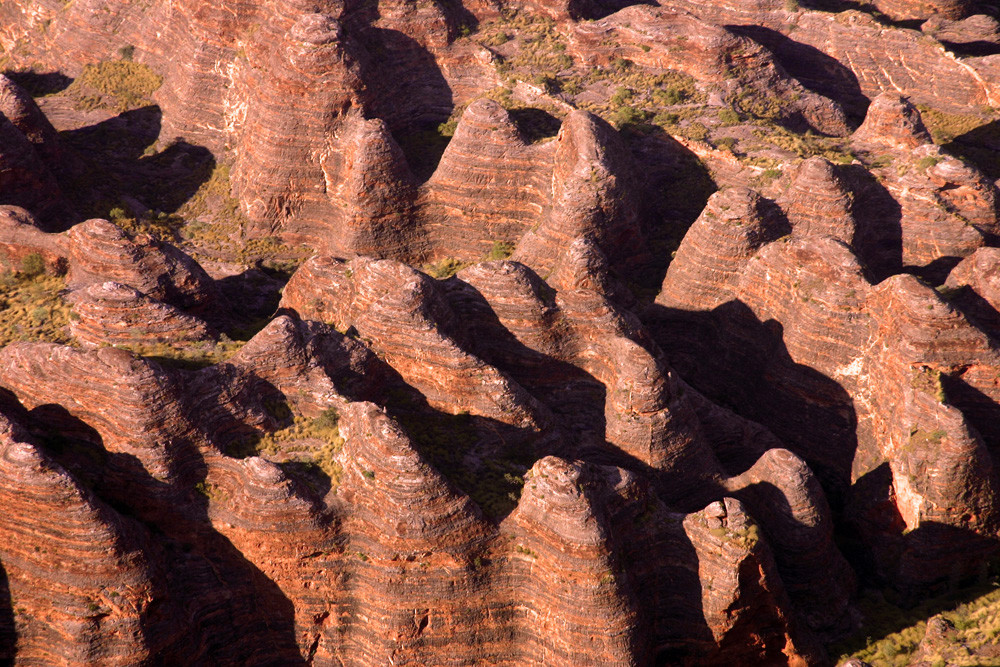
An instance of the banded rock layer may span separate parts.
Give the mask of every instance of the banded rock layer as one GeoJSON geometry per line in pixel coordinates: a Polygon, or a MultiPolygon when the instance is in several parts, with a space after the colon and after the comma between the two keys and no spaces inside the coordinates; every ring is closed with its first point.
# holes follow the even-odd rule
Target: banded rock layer
{"type": "MultiPolygon", "coordinates": [[[[28,64],[36,41],[49,63],[76,75],[90,61],[128,54],[162,72],[160,137],[185,136],[208,147],[228,167],[242,216],[233,237],[309,244],[314,249],[238,353],[195,371],[167,363],[170,354],[238,346],[222,335],[265,298],[247,289],[259,270],[215,261],[212,276],[193,258],[194,235],[173,245],[100,219],[78,221],[61,196],[61,156],[73,133],[58,134],[23,89],[0,77],[0,257],[14,269],[36,253],[49,272],[66,275],[73,344],[19,343],[0,348],[0,492],[9,510],[0,525],[0,657],[18,664],[495,664],[500,665],[827,664],[822,645],[854,630],[857,581],[892,586],[910,600],[971,580],[997,552],[1000,516],[997,322],[997,189],[987,175],[933,142],[915,102],[954,112],[998,102],[995,56],[958,57],[943,45],[990,33],[971,3],[877,2],[897,22],[939,15],[922,33],[855,10],[833,13],[778,2],[674,1],[624,8],[621,3],[413,3],[84,1],[44,2],[0,5],[0,42],[14,63],[28,64]],[[818,157],[788,162],[765,195],[740,184],[712,195],[694,223],[673,209],[701,205],[674,160],[699,155],[765,181],[766,170],[697,139],[675,141],[642,122],[621,133],[595,113],[574,108],[552,82],[581,67],[613,69],[624,79],[669,71],[694,77],[699,107],[751,105],[773,95],[788,100],[770,116],[776,133],[819,132],[853,150],[843,165],[818,157]],[[551,48],[573,66],[534,83],[507,80],[516,57],[495,33],[491,44],[461,37],[490,21],[535,31],[518,45],[551,48]],[[415,175],[410,141],[454,115],[455,129],[434,169],[415,175]],[[557,135],[536,139],[509,100],[527,96],[562,116],[557,135]],[[406,263],[449,262],[460,271],[438,280],[406,263]],[[645,305],[641,281],[657,271],[661,291],[645,305]]],[[[681,114],[663,125],[697,134],[681,114]]]]}
{"type": "MultiPolygon", "coordinates": [[[[896,276],[873,287],[853,252],[842,242],[795,226],[789,240],[765,242],[733,261],[732,252],[724,249],[716,255],[697,232],[689,234],[667,276],[657,305],[647,313],[670,357],[704,392],[738,406],[739,411],[769,426],[819,473],[826,486],[863,512],[886,533],[871,542],[876,551],[902,549],[879,559],[901,586],[918,585],[941,575],[934,551],[921,544],[919,526],[927,532],[952,530],[970,543],[968,564],[952,560],[947,571],[971,567],[996,531],[994,501],[997,485],[990,450],[993,429],[977,415],[996,393],[988,368],[995,368],[996,356],[988,337],[934,291],[911,276],[896,276]],[[690,293],[715,295],[714,300],[694,303],[684,297],[690,293]],[[707,343],[717,355],[687,352],[707,343]],[[902,553],[905,559],[928,560],[918,565],[896,561],[902,553]],[[741,381],[734,386],[730,375],[740,367],[741,381]],[[794,423],[786,418],[790,409],[800,416],[794,423]],[[894,524],[885,512],[897,512],[894,524]],[[948,462],[954,447],[955,465],[948,462]]],[[[716,224],[707,216],[696,227],[716,224]]]]}

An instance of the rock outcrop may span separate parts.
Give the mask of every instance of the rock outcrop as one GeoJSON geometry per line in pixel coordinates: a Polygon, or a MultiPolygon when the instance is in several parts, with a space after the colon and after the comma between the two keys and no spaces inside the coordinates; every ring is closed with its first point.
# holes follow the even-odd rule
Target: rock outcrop
{"type": "Polygon", "coordinates": [[[567,116],[556,140],[553,171],[551,177],[552,195],[550,214],[523,237],[512,257],[544,275],[551,272],[563,249],[579,238],[587,239],[604,252],[613,267],[642,256],[642,238],[636,202],[631,190],[635,181],[635,167],[619,137],[607,123],[589,113],[578,111],[567,116]]]}
{"type": "Polygon", "coordinates": [[[877,0],[874,4],[877,9],[895,21],[922,20],[937,16],[947,19],[955,20],[963,18],[973,11],[976,3],[970,0],[877,0]]]}
{"type": "Polygon", "coordinates": [[[977,167],[951,155],[932,143],[917,110],[906,100],[894,95],[882,95],[873,102],[863,124],[852,137],[852,145],[887,164],[874,170],[889,195],[898,203],[902,266],[922,271],[924,276],[936,283],[941,282],[949,269],[959,260],[995,239],[1000,228],[997,187],[977,167]]]}
{"type": "MultiPolygon", "coordinates": [[[[19,664],[407,664],[586,665],[828,664],[823,647],[856,631],[855,591],[877,586],[910,603],[973,581],[998,553],[1000,529],[1000,318],[996,111],[1000,101],[997,24],[965,0],[881,0],[834,12],[829,3],[714,0],[566,0],[342,3],[338,1],[0,2],[0,44],[10,75],[0,75],[0,290],[0,334],[11,337],[26,317],[71,333],[71,345],[34,341],[0,345],[0,627],[0,662],[19,664]],[[62,300],[59,313],[23,301],[36,297],[62,300]]],[[[922,654],[950,635],[935,621],[922,654]]]]}
{"type": "Polygon", "coordinates": [[[606,66],[616,58],[626,58],[631,62],[657,70],[669,69],[686,73],[700,81],[710,81],[723,87],[726,95],[744,100],[779,96],[784,102],[773,114],[779,122],[801,129],[807,127],[825,134],[843,135],[849,132],[844,112],[836,102],[815,93],[790,76],[769,50],[749,37],[734,32],[727,28],[700,20],[691,12],[635,4],[598,21],[577,23],[571,36],[572,46],[585,63],[606,66]]]}
{"type": "Polygon", "coordinates": [[[489,252],[492,241],[515,242],[552,210],[553,166],[558,143],[529,144],[523,137],[506,110],[495,101],[484,99],[472,103],[464,112],[438,167],[422,190],[421,214],[439,256],[464,256],[472,248],[478,250],[477,258],[489,252]]]}
{"type": "Polygon", "coordinates": [[[205,308],[218,301],[214,282],[199,264],[175,247],[144,235],[133,239],[120,228],[106,220],[94,219],[78,224],[65,233],[69,266],[68,283],[72,289],[112,281],[130,286],[147,296],[184,309],[205,308]]]}
{"type": "MultiPolygon", "coordinates": [[[[917,31],[888,27],[868,14],[852,9],[837,13],[790,7],[782,0],[748,3],[707,0],[666,0],[662,6],[689,11],[702,20],[719,25],[742,27],[772,51],[789,73],[807,87],[841,103],[848,112],[862,113],[868,100],[884,92],[903,94],[919,102],[933,104],[960,114],[971,106],[996,103],[998,92],[996,70],[988,63],[964,63],[945,51],[940,44],[917,31]],[[877,42],[879,49],[870,48],[877,42]]],[[[908,6],[904,13],[912,12],[919,5],[926,5],[909,19],[931,17],[926,4],[904,0],[889,12],[908,6]]],[[[940,3],[956,7],[959,3],[940,3]]]]}
{"type": "Polygon", "coordinates": [[[6,509],[0,523],[3,538],[0,556],[9,586],[9,603],[15,611],[16,645],[11,660],[46,663],[84,664],[95,661],[110,665],[128,665],[154,658],[157,639],[148,636],[154,601],[165,593],[153,580],[153,567],[145,552],[147,547],[137,527],[124,520],[47,455],[12,415],[0,414],[0,474],[3,478],[1,495],[6,509]]]}
{"type": "MultiPolygon", "coordinates": [[[[725,254],[716,261],[717,271],[685,269],[695,255],[680,252],[665,281],[661,309],[649,310],[649,320],[682,373],[710,396],[723,397],[739,411],[765,424],[809,463],[838,501],[854,503],[862,515],[868,538],[884,573],[904,588],[927,584],[936,551],[921,543],[926,535],[952,531],[978,559],[994,530],[993,500],[997,484],[991,456],[977,432],[985,426],[981,411],[995,391],[984,368],[995,368],[996,358],[986,336],[914,277],[896,276],[873,288],[853,253],[840,242],[796,228],[790,240],[769,243],[744,263],[735,282],[723,268],[730,264],[725,254]],[[712,294],[727,289],[728,303],[708,304],[701,316],[675,308],[669,296],[693,275],[705,283],[697,287],[712,294]],[[684,352],[698,346],[712,344],[714,359],[684,352]],[[903,520],[893,525],[884,515],[888,502],[903,520]],[[733,391],[732,368],[742,368],[738,390],[733,391]],[[799,415],[795,427],[785,418],[790,410],[799,415]],[[948,464],[951,449],[964,463],[948,464]],[[876,479],[886,486],[875,497],[876,479]],[[936,472],[930,477],[923,475],[932,465],[936,472]]],[[[968,573],[967,564],[954,562],[951,569],[968,573]]]]}
{"type": "Polygon", "coordinates": [[[69,325],[74,338],[85,345],[100,346],[167,344],[181,346],[213,339],[213,335],[204,321],[186,314],[177,308],[146,296],[134,288],[111,281],[92,285],[75,293],[72,298],[75,317],[69,325]]]}

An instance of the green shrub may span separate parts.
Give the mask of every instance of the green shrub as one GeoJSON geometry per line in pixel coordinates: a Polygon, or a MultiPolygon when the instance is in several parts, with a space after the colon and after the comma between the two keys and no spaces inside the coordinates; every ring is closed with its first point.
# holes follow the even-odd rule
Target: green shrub
{"type": "Polygon", "coordinates": [[[440,260],[432,264],[425,265],[422,269],[432,277],[438,279],[445,279],[450,277],[470,264],[457,259],[458,258],[449,257],[440,260]]]}
{"type": "Polygon", "coordinates": [[[510,39],[510,35],[503,31],[499,31],[484,38],[481,43],[486,46],[499,46],[507,43],[510,39]]]}
{"type": "Polygon", "coordinates": [[[941,162],[941,158],[936,156],[926,156],[917,161],[917,168],[923,171],[925,171],[941,162]]]}
{"type": "Polygon", "coordinates": [[[669,105],[676,105],[684,102],[690,97],[690,93],[682,87],[671,85],[655,90],[651,94],[654,101],[660,104],[669,105]]]}
{"type": "Polygon", "coordinates": [[[328,408],[318,417],[312,423],[313,430],[328,432],[337,430],[339,421],[339,415],[335,408],[328,408]]]}
{"type": "Polygon", "coordinates": [[[148,66],[128,60],[118,60],[86,65],[81,74],[71,87],[77,93],[78,105],[87,108],[102,106],[121,112],[140,107],[150,103],[150,97],[162,84],[162,77],[158,75],[148,66]]]}
{"type": "Polygon", "coordinates": [[[679,114],[670,112],[662,112],[655,115],[652,120],[653,123],[662,127],[670,127],[675,126],[679,123],[681,119],[679,114]]]}
{"type": "Polygon", "coordinates": [[[40,253],[36,252],[32,252],[25,256],[22,260],[19,272],[23,275],[30,278],[34,278],[44,273],[46,268],[44,260],[40,253]]]}
{"type": "Polygon", "coordinates": [[[739,124],[740,118],[737,112],[730,108],[726,108],[721,111],[720,112],[718,117],[721,124],[728,126],[739,124]]]}
{"type": "Polygon", "coordinates": [[[713,142],[717,148],[730,152],[734,151],[737,141],[734,137],[721,137],[713,141],[713,142]]]}
{"type": "Polygon", "coordinates": [[[695,121],[682,128],[682,134],[687,138],[698,141],[704,141],[708,138],[709,134],[708,128],[700,122],[695,121]]]}
{"type": "Polygon", "coordinates": [[[631,107],[625,106],[617,110],[614,114],[612,119],[616,126],[620,128],[642,124],[649,120],[651,116],[650,112],[631,107]]]}
{"type": "Polygon", "coordinates": [[[498,240],[493,243],[491,248],[484,257],[484,261],[490,261],[507,259],[513,252],[515,247],[513,243],[505,241],[498,240]]]}
{"type": "Polygon", "coordinates": [[[539,75],[534,78],[534,83],[548,93],[553,94],[560,92],[561,88],[561,83],[558,78],[550,75],[539,75]]]}
{"type": "Polygon", "coordinates": [[[620,107],[628,103],[634,96],[633,91],[625,87],[619,87],[610,99],[610,102],[613,106],[620,107]]]}

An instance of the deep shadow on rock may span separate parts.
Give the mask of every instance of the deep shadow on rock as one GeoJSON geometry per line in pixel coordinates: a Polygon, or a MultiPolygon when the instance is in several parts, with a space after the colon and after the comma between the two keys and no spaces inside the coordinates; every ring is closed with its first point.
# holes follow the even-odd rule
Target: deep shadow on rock
{"type": "Polygon", "coordinates": [[[689,150],[661,128],[654,125],[644,125],[631,131],[627,127],[622,134],[636,164],[644,165],[640,172],[642,198],[640,216],[640,223],[649,248],[646,265],[632,267],[627,279],[642,293],[661,285],[671,258],[690,226],[702,211],[709,197],[718,189],[704,164],[689,150]]]}
{"type": "Polygon", "coordinates": [[[71,173],[64,178],[65,187],[78,207],[90,217],[107,217],[111,208],[120,207],[127,214],[137,216],[148,212],[175,213],[209,179],[216,165],[216,159],[207,148],[190,144],[182,138],[176,138],[161,151],[149,153],[160,136],[162,113],[156,105],[125,112],[95,125],[61,133],[62,142],[75,152],[71,173]]]}
{"type": "Polygon", "coordinates": [[[654,304],[644,309],[643,318],[671,365],[687,382],[713,400],[770,429],[790,449],[807,461],[821,481],[834,509],[843,506],[850,483],[852,463],[858,443],[856,434],[857,418],[851,396],[837,383],[809,367],[792,361],[782,341],[782,325],[773,319],[762,323],[745,304],[735,299],[708,313],[670,309],[654,304]]]}
{"type": "Polygon", "coordinates": [[[859,124],[863,118],[870,102],[862,92],[857,76],[840,62],[812,46],[798,42],[774,30],[760,26],[730,26],[733,31],[751,38],[770,49],[784,68],[807,88],[840,103],[846,112],[859,124]]]}
{"type": "Polygon", "coordinates": [[[208,498],[194,488],[203,483],[207,467],[193,441],[174,441],[170,455],[178,465],[173,484],[152,477],[138,458],[129,454],[108,452],[94,429],[59,406],[40,406],[29,413],[34,424],[48,435],[43,441],[45,450],[92,489],[99,498],[115,510],[118,521],[137,534],[153,567],[153,585],[163,591],[143,619],[147,643],[163,664],[238,663],[263,659],[289,665],[303,664],[296,642],[293,605],[278,587],[224,537],[213,529],[208,514],[208,498]],[[176,636],[176,627],[188,628],[183,636],[176,636]]]}
{"type": "Polygon", "coordinates": [[[16,654],[16,647],[17,637],[14,612],[7,575],[2,563],[0,563],[0,665],[13,665],[16,654]]]}

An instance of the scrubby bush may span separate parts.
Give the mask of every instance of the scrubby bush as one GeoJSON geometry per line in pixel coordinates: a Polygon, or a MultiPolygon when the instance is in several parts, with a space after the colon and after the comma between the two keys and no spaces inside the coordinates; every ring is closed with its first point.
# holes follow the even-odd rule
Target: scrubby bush
{"type": "Polygon", "coordinates": [[[162,85],[162,77],[158,75],[148,66],[128,60],[118,60],[86,65],[78,79],[72,84],[78,95],[78,106],[85,108],[107,107],[119,112],[137,108],[150,103],[150,96],[162,85]]]}
{"type": "Polygon", "coordinates": [[[713,142],[717,148],[730,152],[734,151],[737,141],[734,137],[721,137],[713,141],[713,142]]]}
{"type": "Polygon", "coordinates": [[[738,113],[731,109],[728,108],[721,110],[718,117],[721,124],[728,126],[739,124],[740,120],[738,113]]]}
{"type": "Polygon", "coordinates": [[[491,248],[486,254],[484,258],[487,261],[507,259],[513,253],[514,247],[514,243],[498,240],[493,243],[491,248]]]}
{"type": "Polygon", "coordinates": [[[21,262],[20,273],[25,276],[30,278],[34,278],[44,273],[46,268],[44,260],[40,253],[36,252],[32,252],[24,257],[21,262]]]}

